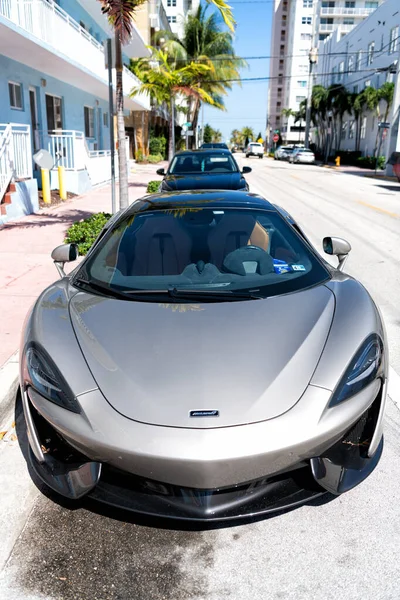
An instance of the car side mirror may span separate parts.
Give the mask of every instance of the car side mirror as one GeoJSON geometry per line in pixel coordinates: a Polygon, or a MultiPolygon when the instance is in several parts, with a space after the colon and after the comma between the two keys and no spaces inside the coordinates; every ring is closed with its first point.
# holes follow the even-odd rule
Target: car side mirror
{"type": "Polygon", "coordinates": [[[345,263],[351,250],[351,246],[349,242],[341,238],[333,237],[325,237],[323,240],[323,248],[325,253],[329,255],[334,255],[338,257],[339,262],[338,269],[342,271],[345,263]]]}
{"type": "Polygon", "coordinates": [[[159,168],[161,169],[157,169],[156,173],[158,174],[156,175],[165,176],[165,172],[164,168],[159,168]]]}
{"type": "Polygon", "coordinates": [[[50,256],[53,260],[61,278],[65,277],[64,266],[65,262],[73,262],[78,258],[79,254],[79,249],[77,244],[72,243],[70,244],[63,244],[55,248],[50,256]]]}
{"type": "Polygon", "coordinates": [[[242,174],[246,174],[252,172],[252,168],[247,166],[244,166],[242,170],[242,174]]]}

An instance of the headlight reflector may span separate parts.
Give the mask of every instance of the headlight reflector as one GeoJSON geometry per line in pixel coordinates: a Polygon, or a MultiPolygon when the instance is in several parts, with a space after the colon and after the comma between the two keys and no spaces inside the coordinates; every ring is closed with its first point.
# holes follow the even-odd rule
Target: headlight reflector
{"type": "Polygon", "coordinates": [[[382,371],[383,365],[383,345],[382,341],[378,335],[374,334],[367,338],[358,350],[337,387],[329,404],[330,408],[340,403],[359,392],[378,377],[382,371]]]}
{"type": "Polygon", "coordinates": [[[26,350],[25,359],[25,377],[28,383],[40,394],[52,402],[66,409],[76,413],[80,413],[80,407],[68,385],[64,378],[50,357],[44,349],[35,344],[31,344],[26,350]]]}

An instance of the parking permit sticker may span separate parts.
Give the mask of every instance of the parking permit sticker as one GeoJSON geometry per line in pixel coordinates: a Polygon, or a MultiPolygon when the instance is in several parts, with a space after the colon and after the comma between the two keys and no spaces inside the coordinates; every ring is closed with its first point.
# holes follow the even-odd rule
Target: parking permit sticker
{"type": "Polygon", "coordinates": [[[306,271],[306,269],[304,265],[291,265],[294,272],[295,271],[306,271]]]}

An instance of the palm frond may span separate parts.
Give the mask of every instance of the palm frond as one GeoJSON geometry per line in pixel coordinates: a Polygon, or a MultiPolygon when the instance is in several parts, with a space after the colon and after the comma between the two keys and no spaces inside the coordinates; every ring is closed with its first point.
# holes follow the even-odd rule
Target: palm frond
{"type": "Polygon", "coordinates": [[[110,23],[120,38],[122,44],[127,43],[131,37],[133,28],[132,23],[135,11],[148,0],[98,0],[102,6],[102,13],[106,15],[110,23]]]}

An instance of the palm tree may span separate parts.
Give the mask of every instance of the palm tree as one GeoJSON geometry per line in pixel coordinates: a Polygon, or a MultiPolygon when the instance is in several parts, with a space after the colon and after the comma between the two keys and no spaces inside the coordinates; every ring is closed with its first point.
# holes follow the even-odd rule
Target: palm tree
{"type": "MultiPolygon", "coordinates": [[[[122,45],[128,42],[132,34],[132,22],[134,18],[135,11],[148,0],[98,0],[102,6],[102,11],[108,18],[109,22],[113,28],[115,33],[116,102],[119,170],[120,209],[127,208],[129,201],[128,174],[127,166],[127,158],[125,136],[124,109],[124,102],[122,78],[123,72],[122,49],[122,45]]],[[[219,10],[224,21],[232,32],[234,29],[234,21],[231,7],[223,0],[205,0],[210,4],[214,4],[219,10]]]]}
{"type": "Polygon", "coordinates": [[[220,130],[214,130],[213,132],[212,141],[217,143],[222,141],[222,134],[220,130]]]}
{"type": "MultiPolygon", "coordinates": [[[[236,56],[233,45],[233,37],[231,31],[222,31],[217,13],[207,14],[207,7],[200,5],[194,14],[189,13],[186,19],[182,38],[167,31],[158,32],[157,39],[166,39],[163,46],[168,52],[177,67],[192,60],[210,66],[210,71],[204,76],[199,78],[198,82],[201,86],[213,99],[214,107],[225,110],[224,97],[232,87],[232,80],[240,80],[239,68],[248,65],[244,60],[236,56]]],[[[197,128],[201,102],[199,98],[189,98],[188,119],[192,124],[193,130],[197,128]]]]}
{"type": "Polygon", "coordinates": [[[252,128],[247,126],[246,126],[242,128],[241,132],[242,138],[244,141],[244,145],[246,148],[249,143],[249,141],[254,139],[254,132],[252,128]]]}
{"type": "Polygon", "coordinates": [[[357,152],[360,148],[361,136],[361,123],[364,116],[365,111],[371,111],[376,110],[379,103],[379,99],[378,92],[373,86],[368,86],[358,94],[354,101],[353,108],[354,111],[357,116],[357,128],[358,138],[356,141],[356,148],[357,152]]]}
{"type": "Polygon", "coordinates": [[[334,128],[334,135],[332,136],[332,140],[337,151],[340,151],[341,141],[341,133],[343,126],[343,118],[346,112],[351,112],[351,101],[349,92],[344,86],[332,85],[328,90],[328,101],[327,99],[328,108],[332,111],[334,128]]]}
{"type": "Polygon", "coordinates": [[[212,105],[213,100],[206,91],[202,89],[198,83],[198,79],[210,70],[208,65],[192,62],[180,68],[176,68],[170,62],[168,53],[152,47],[152,54],[151,59],[143,58],[131,63],[131,68],[142,83],[131,90],[131,96],[133,97],[141,93],[148,95],[160,105],[166,103],[169,108],[169,136],[168,159],[172,160],[175,150],[173,140],[174,124],[174,110],[175,100],[178,95],[199,98],[212,105]],[[153,64],[157,64],[156,69],[153,64]]]}
{"type": "Polygon", "coordinates": [[[231,144],[238,146],[242,143],[242,137],[241,133],[238,129],[234,129],[233,131],[232,129],[230,140],[231,144]]]}

